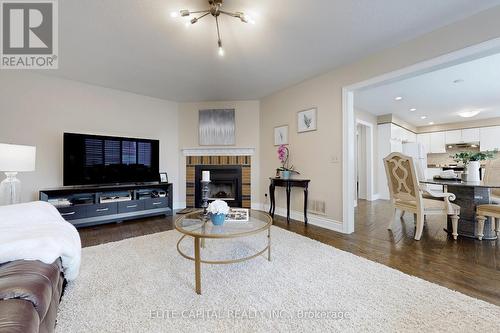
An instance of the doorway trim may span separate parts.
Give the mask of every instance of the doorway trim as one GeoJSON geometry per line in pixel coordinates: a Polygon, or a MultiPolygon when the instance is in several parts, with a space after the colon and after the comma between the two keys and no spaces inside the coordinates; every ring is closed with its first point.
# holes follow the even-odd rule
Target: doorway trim
{"type": "Polygon", "coordinates": [[[342,87],[342,116],[343,150],[342,154],[343,158],[342,165],[343,187],[343,232],[347,234],[354,232],[355,221],[354,217],[355,181],[354,169],[353,167],[355,160],[354,152],[355,136],[354,97],[354,91],[404,79],[415,75],[419,75],[440,69],[500,52],[500,38],[496,38],[484,42],[439,56],[429,60],[425,60],[401,69],[390,72],[362,81],[342,87]]]}
{"type": "MultiPolygon", "coordinates": [[[[374,191],[374,167],[373,169],[374,162],[374,158],[373,154],[374,150],[374,128],[373,124],[360,119],[356,119],[356,125],[360,124],[367,128],[365,145],[366,145],[366,171],[365,175],[366,179],[366,200],[371,201],[376,200],[376,194],[374,191]]],[[[359,162],[356,169],[359,173],[359,162]]],[[[358,194],[358,201],[359,199],[359,192],[358,194]]]]}

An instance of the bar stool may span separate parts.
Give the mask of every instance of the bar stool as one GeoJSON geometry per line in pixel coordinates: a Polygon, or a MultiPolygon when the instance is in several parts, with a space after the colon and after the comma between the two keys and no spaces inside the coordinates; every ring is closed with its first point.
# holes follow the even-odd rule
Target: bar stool
{"type": "Polygon", "coordinates": [[[478,240],[482,240],[484,233],[484,223],[487,217],[491,217],[495,220],[492,224],[492,228],[494,225],[494,230],[498,236],[500,229],[500,205],[488,204],[483,205],[478,205],[476,209],[476,216],[478,223],[478,240]]]}

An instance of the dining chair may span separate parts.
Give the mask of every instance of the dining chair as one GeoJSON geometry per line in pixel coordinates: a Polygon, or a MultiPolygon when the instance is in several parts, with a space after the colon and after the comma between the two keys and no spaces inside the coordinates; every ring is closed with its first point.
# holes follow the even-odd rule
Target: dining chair
{"type": "MultiPolygon", "coordinates": [[[[485,167],[485,171],[483,179],[483,183],[500,183],[500,158],[498,159],[490,160],[486,163],[485,167]]],[[[500,188],[492,188],[490,195],[491,202],[494,204],[500,204],[500,188]]]]}
{"type": "Polygon", "coordinates": [[[405,211],[413,213],[416,218],[416,223],[415,240],[420,240],[423,231],[425,215],[439,215],[450,216],[452,223],[452,234],[455,241],[458,235],[457,231],[460,212],[460,206],[449,202],[455,200],[455,195],[451,193],[436,193],[421,185],[416,175],[415,167],[411,157],[396,152],[390,154],[384,158],[384,164],[386,172],[390,195],[390,199],[394,210],[393,217],[387,229],[391,229],[399,209],[402,217],[405,211]],[[434,198],[443,198],[443,201],[424,198],[424,194],[434,198]]]}
{"type": "Polygon", "coordinates": [[[476,218],[478,223],[478,227],[477,234],[479,240],[482,240],[484,233],[484,224],[488,216],[493,219],[492,227],[498,236],[500,229],[500,205],[494,204],[485,204],[483,205],[478,205],[476,208],[476,218]]]}

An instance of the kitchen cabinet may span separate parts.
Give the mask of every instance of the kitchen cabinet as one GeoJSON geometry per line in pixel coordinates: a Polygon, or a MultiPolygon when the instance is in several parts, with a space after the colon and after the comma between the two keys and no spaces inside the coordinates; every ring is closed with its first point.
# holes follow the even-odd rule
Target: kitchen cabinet
{"type": "Polygon", "coordinates": [[[424,133],[420,134],[417,134],[416,138],[418,143],[422,144],[424,147],[426,152],[429,153],[430,153],[430,133],[424,133]]]}
{"type": "Polygon", "coordinates": [[[417,142],[422,144],[425,148],[428,153],[446,153],[445,136],[445,132],[434,132],[432,133],[425,133],[417,135],[417,142]]]}
{"type": "Polygon", "coordinates": [[[462,130],[453,130],[451,131],[446,131],[445,134],[445,143],[448,144],[453,144],[460,143],[462,139],[462,130]]]}
{"type": "Polygon", "coordinates": [[[472,128],[470,129],[454,130],[445,132],[445,143],[448,144],[466,143],[479,142],[480,140],[480,128],[472,128]]]}
{"type": "Polygon", "coordinates": [[[466,143],[479,142],[480,140],[480,129],[478,128],[472,128],[470,129],[463,129],[462,132],[462,142],[466,143]]]}
{"type": "Polygon", "coordinates": [[[416,134],[410,131],[406,130],[404,130],[403,140],[404,142],[413,143],[417,142],[416,138],[416,134]]]}
{"type": "Polygon", "coordinates": [[[403,131],[404,130],[400,127],[393,124],[390,125],[391,136],[391,140],[400,141],[402,141],[403,131]]]}
{"type": "Polygon", "coordinates": [[[402,142],[416,142],[416,134],[397,125],[393,124],[391,124],[391,140],[402,142]]]}
{"type": "Polygon", "coordinates": [[[445,153],[446,151],[445,136],[445,132],[432,132],[434,133],[430,133],[430,153],[445,153]]]}
{"type": "Polygon", "coordinates": [[[500,150],[500,126],[495,126],[493,127],[486,127],[480,128],[480,150],[482,151],[493,150],[497,149],[500,150]]]}

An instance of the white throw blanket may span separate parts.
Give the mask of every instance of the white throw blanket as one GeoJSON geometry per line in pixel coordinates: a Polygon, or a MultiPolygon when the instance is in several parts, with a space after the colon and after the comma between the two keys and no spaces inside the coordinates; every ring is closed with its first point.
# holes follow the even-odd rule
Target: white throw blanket
{"type": "Polygon", "coordinates": [[[73,281],[78,275],[81,257],[81,243],[79,235],[75,227],[63,219],[55,207],[45,202],[38,201],[27,203],[0,207],[0,263],[17,260],[39,260],[45,263],[49,264],[61,257],[65,278],[73,281]]]}

